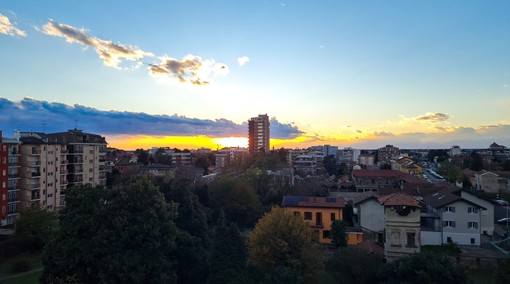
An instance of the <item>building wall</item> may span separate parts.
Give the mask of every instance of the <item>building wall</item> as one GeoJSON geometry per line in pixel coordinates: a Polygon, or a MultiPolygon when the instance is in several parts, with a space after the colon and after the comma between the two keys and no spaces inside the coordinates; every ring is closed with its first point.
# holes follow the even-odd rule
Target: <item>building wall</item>
{"type": "Polygon", "coordinates": [[[256,117],[251,118],[248,122],[248,127],[249,149],[250,153],[253,154],[260,152],[258,151],[269,152],[270,150],[270,127],[269,118],[266,113],[266,115],[260,115],[256,117]]]}
{"type": "Polygon", "coordinates": [[[67,163],[65,145],[61,145],[55,144],[51,145],[47,144],[23,144],[21,147],[22,157],[21,161],[22,171],[21,175],[22,203],[21,205],[23,209],[32,209],[41,208],[51,210],[57,210],[64,206],[64,202],[65,188],[67,184],[67,163]]]}
{"type": "Polygon", "coordinates": [[[461,191],[461,197],[469,201],[479,205],[487,209],[480,209],[481,234],[493,235],[494,227],[494,205],[490,202],[480,198],[466,191],[461,191]]]}
{"type": "Polygon", "coordinates": [[[420,222],[420,211],[418,207],[411,211],[407,216],[400,216],[395,210],[394,206],[386,206],[385,209],[386,227],[385,232],[385,255],[388,261],[392,261],[411,254],[420,252],[421,245],[420,222]]]}
{"type": "Polygon", "coordinates": [[[424,231],[422,230],[420,234],[420,238],[421,244],[422,246],[427,245],[442,245],[442,236],[441,232],[429,231],[424,231]]]}
{"type": "Polygon", "coordinates": [[[360,204],[359,217],[360,218],[359,222],[361,227],[365,228],[374,232],[379,232],[384,230],[385,226],[384,207],[377,200],[373,199],[368,199],[360,204]]]}
{"type": "Polygon", "coordinates": [[[330,235],[332,222],[335,220],[343,220],[342,208],[325,208],[303,207],[285,207],[285,213],[291,214],[299,216],[309,223],[311,228],[313,229],[320,243],[331,244],[332,240],[331,237],[324,237],[330,235]],[[317,213],[322,213],[322,225],[317,225],[317,213]],[[311,219],[305,219],[305,213],[311,213],[311,219]],[[334,219],[330,218],[332,213],[336,215],[334,219]]]}
{"type": "Polygon", "coordinates": [[[19,195],[19,186],[20,168],[19,159],[20,155],[19,142],[13,139],[8,139],[2,138],[2,133],[0,130],[0,226],[3,226],[13,224],[15,220],[19,217],[20,208],[19,195]]]}
{"type": "Polygon", "coordinates": [[[457,201],[445,207],[455,208],[455,212],[445,211],[444,208],[441,214],[441,218],[443,223],[443,243],[453,242],[462,245],[480,245],[481,224],[480,219],[480,211],[468,213],[468,207],[475,208],[477,207],[473,205],[462,201],[457,201]],[[469,228],[468,222],[473,222],[477,224],[476,227],[469,228]],[[451,222],[451,221],[455,222],[455,227],[445,224],[445,222],[451,222]],[[474,243],[470,241],[473,237],[474,243]]]}
{"type": "Polygon", "coordinates": [[[482,190],[485,192],[494,193],[498,193],[499,189],[499,185],[498,182],[499,176],[493,173],[487,172],[486,173],[480,174],[476,174],[477,188],[478,190],[482,190]]]}

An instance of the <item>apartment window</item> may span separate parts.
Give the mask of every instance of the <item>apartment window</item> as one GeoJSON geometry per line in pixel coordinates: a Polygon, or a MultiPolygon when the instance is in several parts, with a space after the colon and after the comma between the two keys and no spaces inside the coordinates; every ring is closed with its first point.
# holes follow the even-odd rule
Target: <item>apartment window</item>
{"type": "Polygon", "coordinates": [[[2,147],[3,151],[7,151],[6,145],[3,145],[3,149],[2,147]]]}
{"type": "Polygon", "coordinates": [[[451,237],[447,237],[447,243],[452,243],[452,238],[451,237]]]}
{"type": "Polygon", "coordinates": [[[451,206],[447,206],[443,207],[443,212],[450,212],[454,213],[455,211],[455,207],[451,206]]]}
{"type": "Polygon", "coordinates": [[[335,213],[332,213],[330,214],[331,220],[332,221],[336,220],[336,216],[335,213]]]}
{"type": "Polygon", "coordinates": [[[474,207],[468,207],[468,213],[478,213],[478,208],[474,207]]]}
{"type": "Polygon", "coordinates": [[[416,234],[414,233],[407,233],[407,247],[416,247],[416,234]]]}
{"type": "Polygon", "coordinates": [[[2,183],[2,188],[5,188],[6,187],[6,183],[4,180],[2,183]]]}
{"type": "Polygon", "coordinates": [[[304,220],[312,220],[312,213],[310,212],[304,212],[304,220]]]}
{"type": "Polygon", "coordinates": [[[478,222],[468,222],[468,228],[472,228],[477,229],[478,227],[478,222]]]}
{"type": "Polygon", "coordinates": [[[294,211],[294,216],[300,217],[298,216],[300,216],[300,212],[298,211],[294,211]]]}
{"type": "Polygon", "coordinates": [[[456,222],[454,221],[443,221],[443,227],[450,227],[455,228],[456,226],[456,222]]]}
{"type": "Polygon", "coordinates": [[[7,157],[3,157],[2,162],[4,164],[6,164],[7,163],[6,158],[7,157]]]}
{"type": "Polygon", "coordinates": [[[6,176],[6,170],[3,170],[3,176],[6,176]]]}
{"type": "Polygon", "coordinates": [[[470,242],[471,244],[475,244],[475,238],[470,238],[470,242]]]}
{"type": "Polygon", "coordinates": [[[324,230],[323,233],[323,239],[331,239],[331,232],[328,230],[324,230]]]}

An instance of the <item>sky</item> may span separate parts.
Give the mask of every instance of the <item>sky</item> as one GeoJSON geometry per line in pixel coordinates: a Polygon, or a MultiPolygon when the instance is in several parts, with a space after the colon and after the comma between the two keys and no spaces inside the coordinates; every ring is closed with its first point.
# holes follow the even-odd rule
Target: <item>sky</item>
{"type": "Polygon", "coordinates": [[[75,128],[105,136],[110,146],[125,149],[158,147],[197,148],[202,147],[247,146],[248,119],[259,114],[268,114],[271,119],[271,147],[304,148],[315,144],[374,149],[389,144],[402,148],[448,148],[454,144],[465,148],[487,148],[493,141],[510,148],[510,1],[434,1],[254,1],[40,1],[0,0],[0,128],[5,136],[12,138],[14,131],[60,132],[75,128]]]}

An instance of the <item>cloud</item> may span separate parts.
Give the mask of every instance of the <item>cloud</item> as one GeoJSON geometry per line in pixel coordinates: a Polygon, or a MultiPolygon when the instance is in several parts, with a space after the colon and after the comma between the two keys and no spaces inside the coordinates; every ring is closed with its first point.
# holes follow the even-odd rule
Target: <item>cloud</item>
{"type": "MultiPolygon", "coordinates": [[[[246,137],[248,129],[246,123],[238,124],[224,118],[216,119],[200,119],[177,115],[154,115],[143,113],[116,111],[105,111],[77,104],[71,105],[55,102],[49,102],[26,97],[20,101],[13,101],[0,97],[0,120],[5,134],[17,129],[24,131],[51,132],[58,132],[77,127],[85,131],[105,135],[143,135],[166,136],[188,136],[203,135],[211,137],[246,137]]],[[[280,122],[275,118],[271,118],[271,137],[287,139],[295,137],[302,133],[297,127],[280,122]]]]}
{"type": "Polygon", "coordinates": [[[213,60],[203,60],[200,57],[189,54],[181,60],[168,57],[161,57],[161,62],[158,64],[149,64],[149,68],[150,74],[155,76],[168,75],[177,78],[179,82],[185,82],[197,85],[205,85],[209,84],[208,78],[212,75],[216,75],[218,74],[223,75],[228,74],[229,70],[225,64],[217,63],[213,60]]]}
{"type": "Polygon", "coordinates": [[[79,29],[69,25],[56,23],[50,20],[43,26],[43,32],[47,35],[64,38],[69,43],[81,44],[85,46],[94,48],[96,52],[106,66],[111,67],[118,68],[122,60],[138,61],[145,57],[151,57],[155,56],[151,52],[146,52],[134,46],[115,43],[113,41],[100,39],[89,35],[86,29],[79,29]]]}
{"type": "Polygon", "coordinates": [[[229,73],[229,69],[225,64],[217,63],[213,60],[203,60],[201,57],[189,54],[180,60],[166,56],[157,56],[150,52],[145,51],[133,45],[128,45],[98,38],[90,35],[86,29],[81,29],[65,24],[56,23],[50,19],[42,28],[42,32],[48,35],[63,38],[69,43],[82,45],[93,48],[107,67],[120,68],[120,65],[126,61],[134,62],[132,67],[137,68],[143,64],[148,65],[149,74],[156,77],[161,76],[167,76],[181,83],[190,83],[194,85],[208,85],[211,81],[211,77],[218,75],[225,75],[229,73]],[[145,62],[143,61],[158,59],[160,62],[145,62]]]}
{"type": "Polygon", "coordinates": [[[509,88],[509,84],[504,84],[503,83],[502,88],[509,88]]]}
{"type": "Polygon", "coordinates": [[[241,56],[243,57],[239,57],[237,60],[238,64],[241,66],[243,66],[250,61],[249,57],[245,56],[241,56]]]}
{"type": "Polygon", "coordinates": [[[24,37],[26,36],[26,32],[18,28],[12,23],[10,22],[9,18],[5,16],[0,13],[0,34],[2,34],[12,36],[17,36],[24,37]]]}
{"type": "Polygon", "coordinates": [[[414,118],[415,120],[420,121],[429,122],[433,123],[445,121],[449,119],[449,115],[448,114],[438,113],[439,112],[433,113],[429,112],[424,115],[421,115],[414,118]]]}

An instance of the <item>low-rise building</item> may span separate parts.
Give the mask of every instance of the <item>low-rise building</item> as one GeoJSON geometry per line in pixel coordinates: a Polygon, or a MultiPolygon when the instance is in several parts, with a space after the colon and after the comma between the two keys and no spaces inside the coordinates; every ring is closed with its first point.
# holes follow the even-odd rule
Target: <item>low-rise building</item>
{"type": "MultiPolygon", "coordinates": [[[[292,196],[291,196],[284,196],[282,204],[286,212],[302,218],[309,223],[319,242],[325,244],[332,244],[331,227],[334,220],[343,221],[343,209],[345,206],[345,201],[343,198],[327,197],[292,196]]],[[[362,234],[357,231],[353,230],[348,233],[348,244],[357,244],[362,242],[362,234]]]]}
{"type": "Polygon", "coordinates": [[[420,231],[420,208],[421,206],[415,198],[405,194],[399,193],[385,196],[379,198],[379,202],[384,206],[385,226],[385,237],[384,250],[387,261],[391,262],[395,260],[421,251],[420,231]]]}

